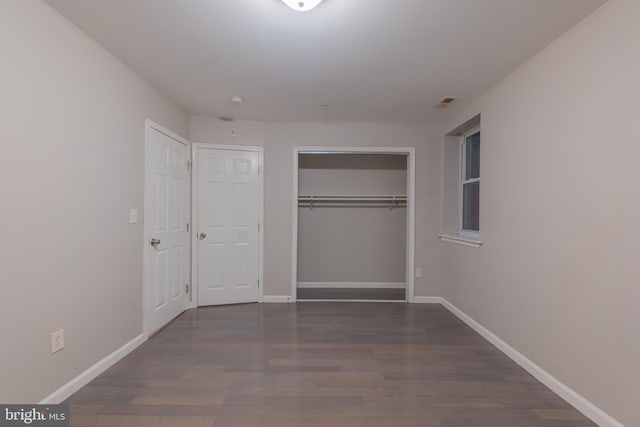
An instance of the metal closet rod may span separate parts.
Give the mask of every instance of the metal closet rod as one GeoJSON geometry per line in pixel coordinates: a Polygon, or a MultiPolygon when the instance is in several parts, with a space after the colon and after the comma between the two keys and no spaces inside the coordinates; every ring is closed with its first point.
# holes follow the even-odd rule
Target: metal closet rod
{"type": "Polygon", "coordinates": [[[406,207],[407,199],[407,195],[298,195],[298,207],[308,207],[312,210],[315,206],[330,207],[387,207],[391,210],[400,207],[406,207]]]}
{"type": "Polygon", "coordinates": [[[304,199],[323,200],[333,199],[344,200],[354,199],[357,200],[369,199],[374,200],[390,200],[388,199],[397,200],[406,200],[408,196],[404,195],[299,195],[298,198],[300,200],[304,199]]]}

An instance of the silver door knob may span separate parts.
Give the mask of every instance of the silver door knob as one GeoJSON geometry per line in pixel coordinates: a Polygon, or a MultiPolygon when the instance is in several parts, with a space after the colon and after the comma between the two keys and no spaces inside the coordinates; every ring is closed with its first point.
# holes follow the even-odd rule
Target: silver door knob
{"type": "Polygon", "coordinates": [[[207,236],[206,233],[203,232],[199,234],[199,240],[204,240],[206,237],[207,236]]]}
{"type": "Polygon", "coordinates": [[[154,247],[154,249],[157,249],[157,247],[161,242],[161,240],[160,239],[152,238],[150,241],[150,245],[154,247]]]}

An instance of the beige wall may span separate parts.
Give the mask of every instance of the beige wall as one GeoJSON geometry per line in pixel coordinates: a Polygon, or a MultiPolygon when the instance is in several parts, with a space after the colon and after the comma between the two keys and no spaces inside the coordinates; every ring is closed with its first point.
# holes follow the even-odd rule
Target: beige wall
{"type": "Polygon", "coordinates": [[[150,118],[183,135],[188,135],[188,117],[96,43],[42,2],[33,0],[3,0],[0,4],[0,51],[2,55],[0,70],[0,140],[4,149],[0,161],[0,219],[2,226],[1,264],[0,333],[4,340],[0,348],[0,402],[34,402],[40,400],[71,379],[142,332],[142,224],[128,225],[128,209],[137,208],[142,219],[143,199],[145,118],[150,118]],[[60,328],[65,328],[65,349],[54,355],[50,355],[50,333],[60,328]]]}
{"type": "Polygon", "coordinates": [[[391,211],[387,208],[328,208],[316,207],[312,209],[300,207],[298,219],[298,282],[359,282],[404,283],[406,275],[406,219],[407,209],[401,208],[391,211]]]}
{"type": "Polygon", "coordinates": [[[416,185],[416,266],[424,268],[424,277],[415,279],[415,294],[419,296],[432,296],[440,294],[440,252],[437,238],[440,216],[440,150],[441,128],[428,126],[376,123],[269,123],[243,122],[225,123],[214,118],[191,116],[191,141],[225,144],[259,145],[265,147],[265,244],[264,265],[265,295],[291,295],[292,258],[293,184],[293,146],[398,146],[415,147],[417,168],[416,185]],[[238,134],[235,139],[229,136],[231,127],[237,128],[238,134]]]}
{"type": "Polygon", "coordinates": [[[627,426],[640,426],[639,392],[640,326],[640,262],[638,217],[640,210],[638,163],[640,156],[640,3],[636,0],[611,0],[589,18],[524,64],[449,122],[445,133],[477,114],[482,113],[481,236],[485,246],[476,249],[442,243],[444,296],[523,354],[627,426]]]}
{"type": "Polygon", "coordinates": [[[587,20],[525,64],[449,122],[443,132],[439,127],[364,123],[224,123],[207,117],[188,117],[119,61],[39,0],[5,0],[0,3],[0,88],[0,138],[5,152],[0,161],[3,232],[0,311],[0,334],[5,338],[0,354],[0,402],[36,402],[142,332],[142,224],[128,225],[128,209],[137,208],[142,219],[143,195],[144,119],[148,117],[197,142],[265,146],[265,295],[291,294],[292,148],[297,145],[417,147],[416,266],[425,269],[425,278],[416,279],[416,295],[443,295],[549,372],[629,426],[640,425],[640,416],[635,400],[640,379],[640,341],[637,337],[640,265],[638,261],[638,186],[640,70],[640,3],[633,0],[612,0],[587,20]],[[486,244],[478,250],[438,242],[441,199],[441,136],[480,112],[483,120],[481,238],[486,244]],[[67,347],[61,352],[50,356],[50,332],[64,327],[67,347]],[[228,132],[232,125],[239,133],[234,139],[228,132]]]}
{"type": "MultiPolygon", "coordinates": [[[[301,207],[298,211],[298,282],[361,282],[404,283],[406,274],[407,208],[391,209],[386,207],[316,207],[312,209],[301,207]]],[[[395,155],[300,155],[298,194],[323,195],[407,195],[407,157],[395,155]]]]}

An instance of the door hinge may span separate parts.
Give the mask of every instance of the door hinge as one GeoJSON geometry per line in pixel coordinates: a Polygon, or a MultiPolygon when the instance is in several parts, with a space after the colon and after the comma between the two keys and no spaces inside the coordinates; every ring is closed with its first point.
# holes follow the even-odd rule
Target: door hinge
{"type": "Polygon", "coordinates": [[[261,226],[259,221],[257,228],[260,233],[261,226]]]}
{"type": "Polygon", "coordinates": [[[258,164],[258,175],[260,175],[261,171],[261,166],[262,165],[258,164]]]}
{"type": "Polygon", "coordinates": [[[186,284],[185,287],[186,294],[189,294],[189,284],[186,284]]]}
{"type": "Polygon", "coordinates": [[[258,285],[258,289],[260,286],[260,281],[259,277],[257,281],[258,285]]]}
{"type": "Polygon", "coordinates": [[[188,222],[186,225],[186,232],[189,232],[190,228],[190,224],[188,222]]]}
{"type": "Polygon", "coordinates": [[[187,170],[191,170],[192,163],[191,161],[187,161],[187,170]]]}

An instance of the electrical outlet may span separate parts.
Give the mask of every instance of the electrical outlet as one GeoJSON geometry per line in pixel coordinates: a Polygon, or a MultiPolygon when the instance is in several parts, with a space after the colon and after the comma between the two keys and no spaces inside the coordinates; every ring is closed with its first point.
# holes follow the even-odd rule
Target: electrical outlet
{"type": "Polygon", "coordinates": [[[237,135],[237,129],[232,127],[230,131],[231,138],[232,137],[236,137],[237,135]]]}
{"type": "Polygon", "coordinates": [[[56,331],[51,334],[51,354],[55,353],[63,349],[64,347],[64,329],[61,329],[56,331]]]}
{"type": "Polygon", "coordinates": [[[129,216],[129,220],[130,224],[137,224],[138,222],[138,213],[137,209],[130,209],[129,216]]]}
{"type": "Polygon", "coordinates": [[[416,268],[415,270],[415,274],[416,278],[420,278],[423,277],[423,269],[421,268],[416,268]]]}

